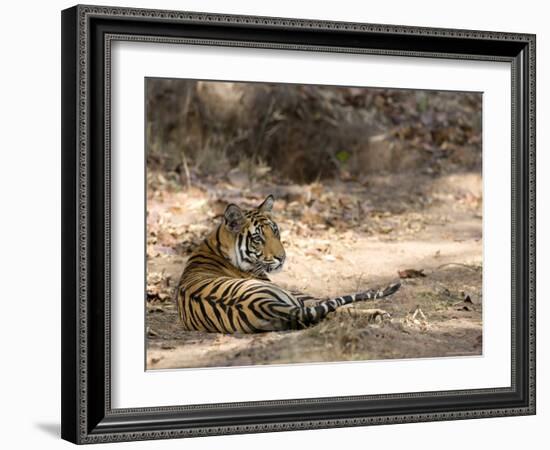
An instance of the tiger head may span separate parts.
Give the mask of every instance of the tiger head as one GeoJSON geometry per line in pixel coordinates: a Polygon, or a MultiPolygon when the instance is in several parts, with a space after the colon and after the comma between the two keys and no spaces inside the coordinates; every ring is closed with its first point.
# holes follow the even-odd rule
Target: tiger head
{"type": "Polygon", "coordinates": [[[223,226],[226,236],[229,240],[228,253],[232,263],[241,270],[247,272],[271,272],[281,269],[285,260],[285,252],[280,239],[280,232],[278,226],[273,220],[271,214],[275,198],[270,194],[258,207],[250,210],[243,210],[235,204],[229,204],[225,209],[223,226]]]}

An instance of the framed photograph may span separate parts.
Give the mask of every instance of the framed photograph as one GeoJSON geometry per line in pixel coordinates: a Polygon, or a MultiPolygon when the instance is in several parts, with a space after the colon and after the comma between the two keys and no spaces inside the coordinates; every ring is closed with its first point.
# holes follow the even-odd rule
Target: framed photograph
{"type": "Polygon", "coordinates": [[[78,444],[535,414],[535,35],[91,6],[77,6],[62,11],[62,438],[78,444]]]}

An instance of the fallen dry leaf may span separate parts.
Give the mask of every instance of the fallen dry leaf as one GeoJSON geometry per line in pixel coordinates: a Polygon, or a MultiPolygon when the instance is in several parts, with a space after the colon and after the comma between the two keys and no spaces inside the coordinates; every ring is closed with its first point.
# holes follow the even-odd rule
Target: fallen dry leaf
{"type": "Polygon", "coordinates": [[[406,269],[398,272],[399,277],[402,279],[417,278],[425,277],[427,276],[423,273],[423,269],[418,270],[414,269],[406,269]]]}

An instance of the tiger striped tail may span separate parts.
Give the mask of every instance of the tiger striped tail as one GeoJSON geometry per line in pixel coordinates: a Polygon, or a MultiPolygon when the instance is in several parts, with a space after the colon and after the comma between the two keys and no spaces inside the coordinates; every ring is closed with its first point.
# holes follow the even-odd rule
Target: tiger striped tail
{"type": "Polygon", "coordinates": [[[338,308],[352,303],[366,301],[371,301],[389,296],[395,293],[401,286],[401,282],[397,282],[388,285],[380,289],[372,289],[354,294],[346,295],[324,300],[312,306],[303,306],[296,311],[297,316],[296,321],[299,327],[306,327],[317,323],[324,319],[328,314],[334,311],[338,308]]]}

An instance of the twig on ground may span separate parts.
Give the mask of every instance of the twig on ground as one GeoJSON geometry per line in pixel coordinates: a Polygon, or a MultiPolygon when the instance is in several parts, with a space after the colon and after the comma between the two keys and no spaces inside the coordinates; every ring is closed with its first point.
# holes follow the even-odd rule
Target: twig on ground
{"type": "Polygon", "coordinates": [[[182,158],[183,166],[186,178],[186,184],[187,190],[190,190],[191,186],[191,178],[186,156],[184,151],[182,150],[181,155],[182,153],[182,158]]]}
{"type": "Polygon", "coordinates": [[[466,264],[454,262],[450,262],[450,263],[443,264],[435,268],[434,271],[436,271],[442,269],[442,268],[454,265],[455,266],[460,266],[468,269],[473,271],[477,271],[477,269],[466,264]]]}

